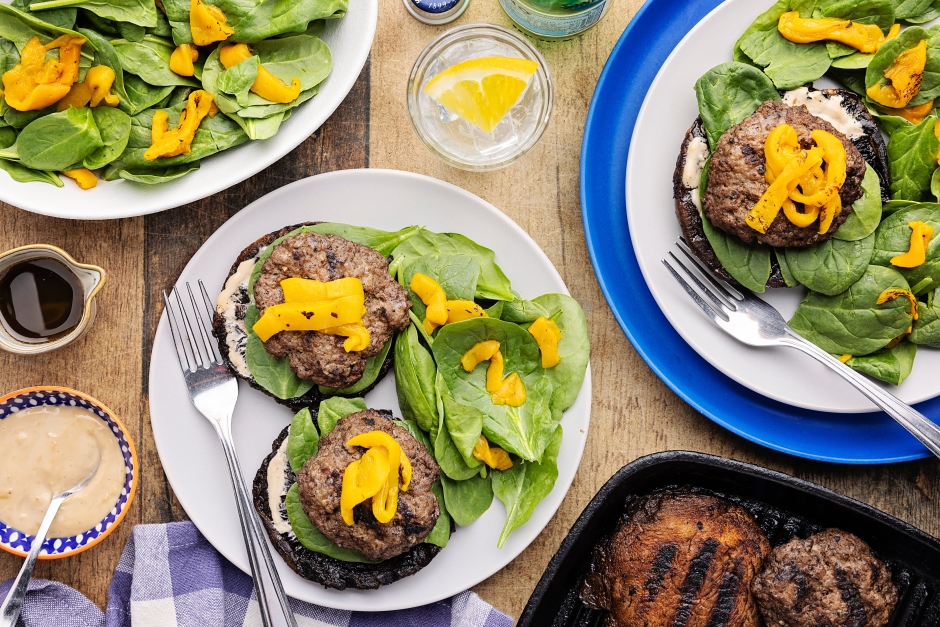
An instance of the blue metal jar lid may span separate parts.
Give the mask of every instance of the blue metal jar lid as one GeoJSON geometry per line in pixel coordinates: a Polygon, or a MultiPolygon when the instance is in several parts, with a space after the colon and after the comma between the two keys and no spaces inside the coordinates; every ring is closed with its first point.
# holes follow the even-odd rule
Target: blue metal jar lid
{"type": "Polygon", "coordinates": [[[441,24],[449,22],[460,16],[466,8],[470,0],[403,0],[406,7],[410,14],[417,19],[422,22],[430,24],[441,24]]]}

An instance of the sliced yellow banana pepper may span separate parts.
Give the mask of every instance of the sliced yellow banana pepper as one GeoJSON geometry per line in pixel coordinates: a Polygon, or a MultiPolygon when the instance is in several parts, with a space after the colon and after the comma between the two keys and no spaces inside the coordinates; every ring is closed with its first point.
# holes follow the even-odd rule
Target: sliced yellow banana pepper
{"type": "Polygon", "coordinates": [[[63,175],[74,180],[81,189],[85,190],[93,188],[97,185],[97,179],[91,171],[85,168],[76,168],[78,169],[67,170],[62,172],[63,175]]]}
{"type": "Polygon", "coordinates": [[[489,364],[486,374],[486,388],[495,404],[500,405],[520,406],[526,401],[526,391],[522,380],[518,373],[513,373],[504,379],[504,360],[499,348],[499,342],[494,340],[487,340],[476,344],[461,357],[461,364],[466,372],[472,372],[478,364],[489,359],[489,364]]]}
{"type": "Polygon", "coordinates": [[[927,116],[931,113],[934,107],[934,99],[924,104],[906,107],[902,109],[892,109],[878,105],[874,107],[880,114],[899,116],[915,125],[919,124],[927,116]]]}
{"type": "Polygon", "coordinates": [[[178,46],[171,55],[169,65],[170,70],[178,75],[188,77],[194,75],[195,71],[194,62],[198,60],[199,53],[195,45],[185,43],[178,46]]]}
{"type": "Polygon", "coordinates": [[[423,273],[415,273],[409,286],[427,307],[424,323],[425,331],[430,335],[436,327],[446,324],[448,318],[446,294],[438,282],[423,273]]]}
{"type": "Polygon", "coordinates": [[[513,466],[513,462],[506,451],[498,447],[490,447],[487,438],[481,434],[480,437],[472,452],[473,457],[484,463],[489,467],[498,470],[507,470],[513,466]]]}
{"type": "Polygon", "coordinates": [[[154,160],[160,157],[168,157],[189,154],[192,141],[201,121],[208,113],[212,104],[213,96],[204,90],[196,90],[189,95],[187,104],[181,113],[177,128],[168,131],[168,115],[162,109],[155,112],[152,119],[152,145],[144,154],[145,160],[154,160]]]}
{"type": "Polygon", "coordinates": [[[43,46],[38,37],[32,37],[21,52],[19,63],[10,70],[4,73],[1,78],[4,88],[4,98],[9,106],[19,111],[27,111],[43,109],[55,103],[67,95],[78,77],[81,48],[86,38],[64,35],[43,46]],[[45,60],[46,53],[55,48],[59,48],[59,58],[45,60]]]}
{"type": "Polygon", "coordinates": [[[284,295],[285,302],[310,302],[338,298],[346,296],[357,296],[364,299],[364,290],[361,280],[355,277],[348,277],[326,282],[297,277],[281,280],[280,285],[284,295]]]}
{"type": "MultiPolygon", "coordinates": [[[[299,78],[292,78],[290,85],[285,84],[282,80],[266,69],[263,64],[259,64],[257,78],[249,90],[274,103],[289,103],[299,97],[301,89],[299,78]]],[[[251,57],[252,53],[247,45],[242,43],[223,47],[220,52],[220,61],[227,69],[251,57]]]]}
{"type": "MultiPolygon", "coordinates": [[[[372,496],[373,515],[379,523],[388,523],[393,519],[397,511],[399,487],[399,470],[401,470],[402,484],[401,491],[408,491],[412,474],[412,468],[409,460],[402,450],[398,442],[390,435],[382,431],[373,431],[355,436],[346,442],[346,446],[356,446],[368,448],[367,455],[372,451],[382,451],[388,463],[388,469],[385,476],[385,480],[377,493],[372,496]]],[[[346,520],[344,515],[347,524],[352,524],[350,520],[346,520]]]]}
{"type": "Polygon", "coordinates": [[[341,516],[347,525],[351,526],[355,523],[353,511],[356,505],[376,496],[387,483],[390,470],[390,465],[387,451],[382,448],[374,448],[366,452],[363,457],[350,463],[344,471],[340,498],[341,516]]]}
{"type": "Polygon", "coordinates": [[[225,40],[234,33],[234,29],[227,24],[226,16],[219,8],[206,4],[201,0],[191,0],[190,11],[190,25],[193,41],[196,46],[205,46],[216,42],[225,40]]]}
{"type": "Polygon", "coordinates": [[[119,104],[119,97],[110,93],[115,77],[115,73],[109,66],[99,65],[89,69],[83,82],[73,84],[68,94],[58,102],[56,107],[57,111],[63,111],[70,107],[81,108],[87,105],[94,107],[102,104],[114,107],[119,104]]]}
{"type": "Polygon", "coordinates": [[[486,390],[492,394],[496,394],[501,390],[504,379],[504,360],[501,351],[497,350],[497,352],[491,356],[489,365],[486,374],[486,390]]]}
{"type": "Polygon", "coordinates": [[[778,29],[783,37],[795,43],[812,43],[820,41],[836,41],[854,48],[863,53],[875,53],[886,40],[885,36],[877,25],[869,24],[861,24],[857,22],[835,18],[817,18],[813,19],[801,18],[798,12],[792,11],[781,15],[778,21],[778,29]]]}
{"type": "Polygon", "coordinates": [[[520,376],[516,373],[511,373],[504,381],[499,391],[491,395],[495,405],[508,405],[512,407],[518,407],[524,404],[526,397],[526,390],[520,376]]]}
{"type": "Polygon", "coordinates": [[[460,300],[449,300],[446,302],[447,318],[447,324],[453,323],[475,318],[483,318],[488,317],[485,311],[479,305],[472,301],[460,300]]]}
{"type": "Polygon", "coordinates": [[[910,241],[909,250],[905,253],[896,256],[890,259],[891,264],[897,267],[912,268],[922,265],[926,260],[926,254],[929,241],[933,234],[934,230],[931,226],[921,221],[912,221],[907,224],[912,230],[910,241]]]}
{"type": "Polygon", "coordinates": [[[768,188],[746,217],[745,222],[752,228],[761,233],[766,233],[771,224],[790,195],[791,189],[802,177],[814,168],[822,163],[822,152],[815,148],[807,152],[805,156],[799,155],[790,160],[780,174],[768,188]]]}
{"type": "Polygon", "coordinates": [[[878,104],[895,109],[904,109],[919,91],[927,59],[927,40],[922,40],[918,45],[901,53],[891,66],[884,73],[885,78],[889,80],[889,84],[876,83],[866,90],[867,96],[878,104]]]}
{"type": "Polygon", "coordinates": [[[324,329],[320,331],[325,334],[342,336],[347,338],[344,342],[344,349],[346,352],[361,351],[366,349],[369,345],[371,337],[367,328],[360,322],[358,323],[341,325],[324,329]]]}
{"type": "Polygon", "coordinates": [[[840,358],[839,356],[839,361],[844,364],[848,361],[854,357],[850,354],[843,354],[840,358]]]}
{"type": "Polygon", "coordinates": [[[561,360],[558,351],[558,343],[562,337],[562,333],[555,322],[544,317],[540,316],[529,326],[528,331],[535,339],[539,347],[541,355],[541,364],[543,368],[550,368],[556,366],[561,360]]]}
{"type": "Polygon", "coordinates": [[[911,309],[909,313],[915,322],[918,318],[918,306],[916,297],[910,291],[897,288],[889,288],[880,294],[875,304],[883,304],[889,301],[902,297],[909,299],[911,303],[911,309]]]}
{"type": "Polygon", "coordinates": [[[499,342],[495,340],[487,340],[476,344],[461,357],[461,364],[466,372],[472,372],[480,363],[490,360],[493,356],[499,352],[499,342]]]}
{"type": "Polygon", "coordinates": [[[360,323],[365,310],[362,299],[353,296],[306,303],[284,303],[268,307],[252,328],[259,338],[264,342],[277,333],[284,331],[320,331],[345,325],[360,323]]]}

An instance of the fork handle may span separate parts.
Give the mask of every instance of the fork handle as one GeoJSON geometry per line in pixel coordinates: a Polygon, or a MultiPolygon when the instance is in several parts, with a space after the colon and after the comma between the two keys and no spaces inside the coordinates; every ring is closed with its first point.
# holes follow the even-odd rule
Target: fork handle
{"type": "Polygon", "coordinates": [[[252,505],[251,499],[243,478],[230,431],[215,423],[227,462],[233,486],[242,531],[249,559],[249,563],[262,621],[263,627],[298,627],[282,585],[269,549],[264,531],[252,505]],[[272,613],[271,603],[276,598],[280,607],[281,613],[272,613]]]}
{"type": "Polygon", "coordinates": [[[841,376],[902,426],[923,444],[935,456],[940,457],[940,428],[934,422],[864,376],[845,365],[825,351],[788,329],[788,335],[782,340],[785,345],[798,349],[811,356],[821,363],[829,367],[841,376]]]}

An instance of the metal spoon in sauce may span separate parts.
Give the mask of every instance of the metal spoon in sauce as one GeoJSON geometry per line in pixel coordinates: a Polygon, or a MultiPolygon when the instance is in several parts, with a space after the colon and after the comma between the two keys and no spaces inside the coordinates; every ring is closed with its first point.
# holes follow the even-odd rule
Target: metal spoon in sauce
{"type": "Polygon", "coordinates": [[[48,531],[62,503],[73,494],[87,487],[96,474],[100,466],[100,458],[99,462],[88,476],[78,484],[56,496],[52,499],[38,531],[32,543],[30,551],[8,594],[0,607],[0,627],[15,627],[20,614],[34,566],[48,531]]]}

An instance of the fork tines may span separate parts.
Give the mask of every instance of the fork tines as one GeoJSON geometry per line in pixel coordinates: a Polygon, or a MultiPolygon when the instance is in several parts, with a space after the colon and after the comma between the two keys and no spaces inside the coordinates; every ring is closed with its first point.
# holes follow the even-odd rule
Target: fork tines
{"type": "Polygon", "coordinates": [[[185,371],[194,372],[201,368],[205,369],[223,364],[210,331],[214,306],[202,281],[198,281],[202,304],[201,308],[188,281],[186,284],[190,305],[188,312],[176,287],[172,288],[169,298],[166,291],[162,292],[168,319],[181,368],[185,371]]]}
{"type": "Polygon", "coordinates": [[[668,254],[672,262],[665,258],[661,261],[670,273],[703,311],[712,319],[720,318],[725,321],[729,320],[728,313],[738,310],[737,303],[744,301],[744,295],[730,285],[719,279],[694,256],[689,249],[684,239],[680,237],[676,243],[684,258],[680,260],[671,250],[668,254]],[[699,291],[692,287],[673,266],[673,264],[681,268],[697,287],[699,291]],[[701,294],[708,298],[712,304],[707,303],[701,294]]]}

